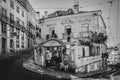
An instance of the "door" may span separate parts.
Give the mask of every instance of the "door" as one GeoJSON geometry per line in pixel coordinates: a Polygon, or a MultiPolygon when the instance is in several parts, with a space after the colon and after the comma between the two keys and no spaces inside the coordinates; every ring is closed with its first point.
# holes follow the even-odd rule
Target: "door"
{"type": "Polygon", "coordinates": [[[67,42],[70,42],[71,36],[70,37],[71,33],[71,28],[66,28],[66,32],[68,36],[67,37],[67,42]]]}
{"type": "Polygon", "coordinates": [[[6,38],[2,38],[2,52],[3,54],[6,53],[6,38]]]}

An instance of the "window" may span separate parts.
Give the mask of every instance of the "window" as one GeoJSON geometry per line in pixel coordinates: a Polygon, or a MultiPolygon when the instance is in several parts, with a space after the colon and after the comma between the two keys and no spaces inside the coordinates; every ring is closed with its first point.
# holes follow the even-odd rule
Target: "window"
{"type": "Polygon", "coordinates": [[[22,26],[24,26],[24,21],[20,21],[22,22],[22,26]]]}
{"type": "Polygon", "coordinates": [[[82,48],[83,52],[83,57],[85,57],[85,48],[84,47],[82,48]]]}
{"type": "Polygon", "coordinates": [[[54,27],[50,27],[49,30],[49,34],[53,34],[51,33],[56,29],[54,27]]]}
{"type": "Polygon", "coordinates": [[[16,38],[19,39],[19,35],[20,31],[21,30],[17,29],[16,30],[17,35],[16,38]]]}
{"type": "Polygon", "coordinates": [[[19,41],[16,41],[16,48],[19,48],[19,41]]]}
{"type": "Polygon", "coordinates": [[[82,29],[82,32],[80,32],[80,36],[83,37],[88,37],[89,35],[89,24],[85,23],[87,24],[83,24],[81,25],[82,29]]]}
{"type": "Polygon", "coordinates": [[[11,12],[10,15],[10,20],[14,20],[14,16],[11,12]]]}
{"type": "Polygon", "coordinates": [[[14,16],[11,12],[10,15],[10,22],[14,24],[14,16]]]}
{"type": "Polygon", "coordinates": [[[6,0],[2,0],[5,2],[6,2],[6,0]]]}
{"type": "Polygon", "coordinates": [[[14,8],[14,2],[11,0],[10,2],[10,6],[13,10],[14,8]]]}
{"type": "Polygon", "coordinates": [[[20,24],[20,20],[21,19],[17,18],[16,19],[17,24],[20,24]]]}
{"type": "Polygon", "coordinates": [[[20,12],[20,8],[17,6],[17,12],[19,13],[20,12]]]}
{"type": "Polygon", "coordinates": [[[85,23],[87,24],[82,24],[82,32],[88,32],[89,30],[89,24],[85,23]]]}
{"type": "Polygon", "coordinates": [[[10,40],[10,48],[13,48],[14,42],[13,44],[13,40],[10,40]]]}
{"type": "Polygon", "coordinates": [[[24,42],[24,32],[20,32],[23,34],[21,34],[22,36],[21,37],[24,42]]]}
{"type": "Polygon", "coordinates": [[[24,11],[22,11],[22,15],[24,18],[24,11]]]}
{"type": "Polygon", "coordinates": [[[14,29],[14,27],[12,26],[10,26],[10,37],[13,37],[14,29]]]}
{"type": "Polygon", "coordinates": [[[22,42],[22,48],[24,48],[24,42],[22,42]]]}
{"type": "Polygon", "coordinates": [[[5,23],[1,23],[2,29],[2,33],[6,34],[7,32],[7,24],[5,23]]]}
{"type": "Polygon", "coordinates": [[[3,18],[5,16],[7,16],[7,10],[3,8],[2,9],[2,14],[3,18]]]}

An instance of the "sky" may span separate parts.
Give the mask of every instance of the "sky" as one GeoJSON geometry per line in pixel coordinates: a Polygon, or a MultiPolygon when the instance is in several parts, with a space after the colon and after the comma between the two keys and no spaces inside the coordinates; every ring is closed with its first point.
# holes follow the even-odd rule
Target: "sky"
{"type": "MultiPolygon", "coordinates": [[[[120,30],[120,28],[118,28],[118,27],[117,23],[118,24],[120,25],[117,21],[118,17],[117,15],[118,15],[117,13],[118,9],[117,2],[119,0],[113,0],[112,6],[110,3],[106,3],[109,1],[112,1],[110,0],[78,0],[79,2],[80,11],[95,10],[102,10],[102,15],[107,26],[107,29],[108,39],[109,37],[108,42],[108,46],[114,46],[120,42],[120,36],[117,35],[120,34],[119,30],[120,30]]],[[[49,14],[57,10],[66,10],[70,8],[73,8],[74,2],[74,0],[29,0],[33,7],[36,11],[39,11],[41,16],[44,15],[44,11],[48,11],[48,15],[49,14]]],[[[120,20],[120,14],[119,16],[119,22],[120,20]]],[[[120,9],[120,5],[119,8],[120,9]]],[[[120,10],[118,11],[120,12],[120,10]]]]}

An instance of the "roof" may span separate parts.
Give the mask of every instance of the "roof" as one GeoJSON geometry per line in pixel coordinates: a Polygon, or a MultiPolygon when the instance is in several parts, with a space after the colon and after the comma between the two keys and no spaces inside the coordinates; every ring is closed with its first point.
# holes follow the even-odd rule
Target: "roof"
{"type": "Polygon", "coordinates": [[[101,12],[101,10],[88,11],[79,11],[78,13],[74,13],[68,14],[68,11],[59,10],[53,13],[49,14],[47,18],[53,18],[62,16],[73,15],[86,13],[99,12],[101,12]]]}

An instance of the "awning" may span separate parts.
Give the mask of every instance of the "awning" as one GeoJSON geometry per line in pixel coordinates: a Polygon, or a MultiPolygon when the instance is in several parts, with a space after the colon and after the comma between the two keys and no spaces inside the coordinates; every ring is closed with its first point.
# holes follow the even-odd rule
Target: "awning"
{"type": "Polygon", "coordinates": [[[42,45],[39,46],[46,47],[56,47],[65,46],[65,43],[62,41],[58,39],[54,38],[50,39],[40,44],[42,45]]]}

